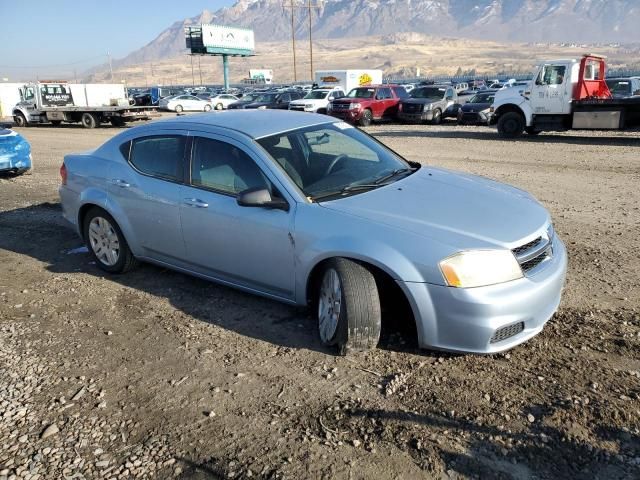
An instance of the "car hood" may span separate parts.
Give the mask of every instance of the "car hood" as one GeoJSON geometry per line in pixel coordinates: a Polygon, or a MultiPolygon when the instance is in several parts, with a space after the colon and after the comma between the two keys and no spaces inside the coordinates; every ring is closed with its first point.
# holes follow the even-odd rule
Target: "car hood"
{"type": "Polygon", "coordinates": [[[401,103],[406,104],[430,104],[439,102],[443,100],[442,98],[406,98],[401,101],[401,103]]]}
{"type": "Polygon", "coordinates": [[[327,99],[297,99],[299,100],[294,100],[290,102],[290,104],[297,105],[313,104],[318,103],[327,103],[327,99]]]}
{"type": "Polygon", "coordinates": [[[490,107],[492,103],[467,103],[461,106],[463,112],[480,112],[489,108],[491,108],[490,107]]]}
{"type": "Polygon", "coordinates": [[[482,248],[513,248],[529,241],[550,223],[549,213],[529,193],[514,187],[477,176],[430,167],[423,167],[415,173],[387,186],[345,198],[320,203],[323,207],[426,237],[459,249],[482,248]]]}
{"type": "Polygon", "coordinates": [[[272,106],[277,104],[274,102],[253,102],[244,105],[243,108],[248,109],[257,108],[261,106],[272,106]]]}

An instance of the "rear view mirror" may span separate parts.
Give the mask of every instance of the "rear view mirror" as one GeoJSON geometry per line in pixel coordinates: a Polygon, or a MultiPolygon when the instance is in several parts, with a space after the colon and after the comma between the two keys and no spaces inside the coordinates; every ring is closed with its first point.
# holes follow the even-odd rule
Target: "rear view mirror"
{"type": "Polygon", "coordinates": [[[267,188],[254,187],[241,192],[238,194],[237,201],[238,205],[244,207],[255,207],[275,209],[280,209],[285,211],[289,211],[289,204],[284,199],[277,197],[273,197],[267,188]]]}
{"type": "Polygon", "coordinates": [[[328,133],[324,133],[324,134],[315,137],[315,138],[311,139],[307,142],[309,146],[313,146],[326,144],[330,142],[330,137],[328,133]]]}

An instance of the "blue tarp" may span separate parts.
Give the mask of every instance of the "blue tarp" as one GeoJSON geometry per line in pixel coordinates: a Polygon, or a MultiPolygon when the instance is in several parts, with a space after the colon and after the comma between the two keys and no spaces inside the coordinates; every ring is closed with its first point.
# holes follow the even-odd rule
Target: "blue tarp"
{"type": "Polygon", "coordinates": [[[25,171],[31,168],[31,148],[29,143],[20,135],[16,132],[8,129],[0,129],[0,172],[5,171],[25,171]]]}

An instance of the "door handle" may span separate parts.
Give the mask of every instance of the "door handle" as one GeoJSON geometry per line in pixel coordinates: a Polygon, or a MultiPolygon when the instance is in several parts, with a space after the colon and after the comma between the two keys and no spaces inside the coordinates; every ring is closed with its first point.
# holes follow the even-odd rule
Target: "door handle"
{"type": "Polygon", "coordinates": [[[184,204],[195,208],[208,208],[208,203],[205,202],[201,200],[193,198],[185,198],[184,200],[184,204]]]}
{"type": "Polygon", "coordinates": [[[111,182],[115,185],[121,188],[128,188],[132,185],[126,181],[121,179],[115,179],[111,182]]]}

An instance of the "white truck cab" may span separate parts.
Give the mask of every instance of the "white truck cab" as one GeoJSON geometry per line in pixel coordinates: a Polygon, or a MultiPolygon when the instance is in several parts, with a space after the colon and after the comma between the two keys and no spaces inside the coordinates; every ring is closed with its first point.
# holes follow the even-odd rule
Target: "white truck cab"
{"type": "Polygon", "coordinates": [[[540,63],[531,82],[524,89],[508,88],[500,90],[496,94],[493,106],[494,115],[493,121],[497,123],[498,131],[502,137],[513,138],[518,136],[524,131],[533,135],[545,130],[558,131],[573,129],[620,129],[630,125],[638,120],[640,109],[640,99],[613,99],[605,80],[605,66],[604,57],[590,54],[578,59],[553,60],[540,63]]]}
{"type": "Polygon", "coordinates": [[[331,101],[345,96],[345,93],[341,87],[334,87],[332,88],[318,88],[310,90],[302,99],[292,101],[289,105],[289,110],[301,111],[326,114],[327,112],[327,108],[331,101]]]}

